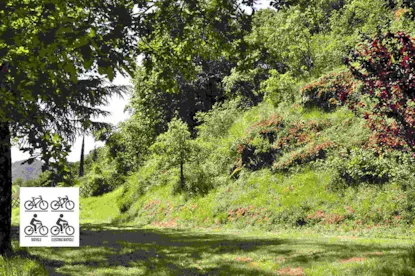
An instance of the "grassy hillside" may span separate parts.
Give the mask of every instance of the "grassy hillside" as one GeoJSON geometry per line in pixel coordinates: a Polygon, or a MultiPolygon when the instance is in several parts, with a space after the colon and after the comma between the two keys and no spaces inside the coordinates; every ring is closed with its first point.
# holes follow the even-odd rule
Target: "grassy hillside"
{"type": "MultiPolygon", "coordinates": [[[[214,137],[216,124],[211,122],[202,127],[199,142],[211,145],[210,152],[201,164],[191,163],[186,165],[190,175],[196,166],[208,166],[211,179],[200,179],[199,185],[209,181],[210,189],[206,194],[177,193],[177,171],[174,169],[160,173],[158,166],[153,159],[135,174],[129,177],[118,200],[122,212],[117,221],[172,226],[181,225],[243,228],[255,226],[261,229],[274,230],[283,227],[313,227],[317,229],[335,229],[339,231],[356,231],[363,234],[372,228],[401,228],[409,234],[413,231],[411,227],[414,218],[412,212],[412,184],[411,179],[400,177],[398,168],[406,173],[402,174],[413,176],[413,168],[387,157],[378,158],[366,147],[370,132],[364,121],[345,108],[341,108],[333,112],[305,109],[297,104],[282,109],[263,104],[238,115],[230,125],[224,135],[214,137]],[[253,132],[265,133],[263,128],[254,129],[262,123],[271,131],[273,120],[278,117],[286,125],[276,130],[275,140],[271,146],[266,139],[257,138],[253,132]],[[287,144],[279,148],[280,152],[269,166],[257,162],[266,155],[259,154],[269,151],[283,140],[287,144]],[[241,144],[255,147],[254,153],[242,164],[237,150],[231,150],[241,144]],[[355,183],[345,181],[339,171],[358,170],[367,173],[360,176],[349,176],[355,183]],[[388,174],[389,178],[381,183],[371,180],[383,173],[388,174]],[[219,171],[214,163],[219,163],[226,168],[219,171]],[[327,148],[318,147],[325,144],[330,144],[327,148]],[[298,135],[294,139],[290,134],[298,135]],[[246,142],[247,135],[251,140],[246,142]],[[204,136],[207,132],[211,136],[204,136]]],[[[229,113],[229,110],[218,110],[211,118],[219,117],[217,113],[229,113]]]]}

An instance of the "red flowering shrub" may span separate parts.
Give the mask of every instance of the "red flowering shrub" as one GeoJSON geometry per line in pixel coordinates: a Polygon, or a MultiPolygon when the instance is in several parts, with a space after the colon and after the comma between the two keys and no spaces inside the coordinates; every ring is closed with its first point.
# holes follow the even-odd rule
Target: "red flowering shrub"
{"type": "Polygon", "coordinates": [[[320,132],[326,127],[330,124],[326,121],[320,121],[311,120],[307,121],[299,121],[292,124],[288,127],[280,131],[278,140],[273,147],[277,149],[282,149],[286,151],[288,150],[292,150],[308,143],[312,140],[311,134],[320,132]]]}
{"type": "Polygon", "coordinates": [[[262,120],[249,127],[247,131],[248,133],[248,138],[251,140],[258,134],[262,136],[262,138],[267,139],[268,139],[269,143],[273,143],[273,142],[276,137],[274,137],[279,130],[284,127],[282,117],[273,114],[270,119],[266,120],[262,120]]]}
{"type": "Polygon", "coordinates": [[[251,126],[248,130],[247,136],[236,147],[236,152],[239,155],[234,166],[231,170],[231,174],[234,175],[239,172],[242,167],[252,170],[258,170],[264,168],[285,169],[293,165],[306,163],[321,158],[325,158],[326,149],[333,144],[330,142],[307,146],[305,145],[312,142],[315,135],[330,124],[326,121],[319,122],[314,120],[293,122],[293,123],[284,122],[281,117],[273,115],[270,119],[261,121],[251,126]],[[286,153],[297,149],[306,146],[301,153],[296,153],[288,160],[279,163],[280,157],[286,153]]]}
{"type": "MultiPolygon", "coordinates": [[[[395,33],[388,33],[384,35],[379,35],[372,39],[367,39],[356,47],[355,51],[351,55],[346,61],[350,71],[356,79],[362,81],[363,85],[362,94],[367,95],[373,100],[373,104],[369,106],[369,111],[362,113],[363,117],[368,121],[370,127],[373,132],[373,141],[377,146],[378,150],[382,150],[386,148],[398,149],[398,150],[415,152],[415,46],[414,39],[402,32],[395,33]]],[[[358,105],[363,106],[365,105],[357,99],[353,100],[348,100],[349,107],[353,110],[358,109],[358,105]]]]}
{"type": "Polygon", "coordinates": [[[257,170],[266,167],[270,167],[276,158],[277,150],[271,147],[277,137],[277,133],[283,126],[282,118],[274,115],[270,119],[261,121],[253,125],[247,130],[248,134],[246,138],[237,147],[237,152],[240,156],[237,161],[237,163],[232,170],[232,172],[244,166],[252,170],[257,170]]]}
{"type": "Polygon", "coordinates": [[[302,98],[302,102],[305,108],[311,108],[316,107],[322,109],[325,111],[331,111],[343,103],[347,95],[353,93],[351,92],[355,90],[358,83],[353,77],[351,73],[346,71],[347,72],[333,72],[325,75],[316,81],[312,83],[308,84],[301,89],[302,98]]]}
{"type": "Polygon", "coordinates": [[[299,152],[292,153],[289,158],[282,161],[276,162],[273,167],[274,170],[285,170],[294,165],[299,165],[320,159],[325,158],[328,149],[333,147],[334,143],[330,141],[327,141],[322,143],[316,144],[312,144],[306,147],[299,152]]]}

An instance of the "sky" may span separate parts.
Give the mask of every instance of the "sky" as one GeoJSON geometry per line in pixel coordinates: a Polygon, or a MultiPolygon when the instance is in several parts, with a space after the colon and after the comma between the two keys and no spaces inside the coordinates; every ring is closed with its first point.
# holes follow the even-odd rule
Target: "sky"
{"type": "MultiPolygon", "coordinates": [[[[127,94],[123,99],[117,96],[112,97],[109,102],[108,106],[102,106],[101,108],[111,113],[110,115],[104,118],[100,118],[100,121],[107,122],[111,123],[115,125],[120,122],[125,120],[129,117],[128,113],[124,113],[124,110],[129,98],[127,94]]],[[[72,146],[71,152],[69,154],[67,160],[71,162],[79,161],[81,153],[82,136],[78,138],[72,146]]],[[[21,152],[16,146],[12,146],[12,162],[21,161],[30,158],[30,154],[21,152]]],[[[85,154],[87,154],[96,147],[102,146],[104,144],[101,142],[95,142],[92,136],[85,136],[85,154]]],[[[116,85],[132,85],[131,79],[122,76],[121,74],[117,74],[112,83],[116,85]]],[[[271,0],[258,0],[256,6],[257,9],[268,8],[271,0]]]]}

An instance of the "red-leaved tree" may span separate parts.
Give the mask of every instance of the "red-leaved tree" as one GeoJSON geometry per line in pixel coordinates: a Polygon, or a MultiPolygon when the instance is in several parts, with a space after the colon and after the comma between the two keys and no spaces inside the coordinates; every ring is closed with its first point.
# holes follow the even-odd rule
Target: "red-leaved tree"
{"type": "MultiPolygon", "coordinates": [[[[363,113],[364,118],[368,121],[370,127],[373,132],[373,138],[372,142],[380,149],[390,148],[415,153],[415,40],[408,35],[402,32],[394,33],[389,32],[385,34],[379,34],[374,38],[367,39],[362,43],[357,46],[346,62],[350,70],[356,79],[361,80],[363,84],[362,93],[368,95],[373,100],[373,104],[367,105],[370,109],[363,113]]],[[[356,101],[349,101],[349,105],[352,109],[356,109],[363,104],[356,101]]]]}

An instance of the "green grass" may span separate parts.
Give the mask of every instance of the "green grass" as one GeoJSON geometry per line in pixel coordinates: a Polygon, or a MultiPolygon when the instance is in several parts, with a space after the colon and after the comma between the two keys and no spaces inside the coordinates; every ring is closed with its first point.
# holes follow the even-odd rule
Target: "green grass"
{"type": "MultiPolygon", "coordinates": [[[[115,207],[115,198],[120,195],[120,190],[98,197],[81,199],[81,246],[77,248],[20,248],[17,244],[17,227],[13,227],[15,255],[13,258],[0,261],[2,275],[46,275],[56,273],[63,275],[286,275],[300,273],[307,275],[415,275],[415,255],[411,240],[412,234],[399,238],[399,232],[395,238],[357,237],[350,233],[343,234],[332,230],[318,233],[315,229],[300,228],[276,229],[266,232],[253,227],[249,230],[233,229],[238,224],[216,225],[213,220],[205,224],[216,226],[202,229],[198,224],[203,224],[203,217],[212,217],[217,195],[227,190],[218,189],[206,197],[194,198],[186,202],[181,195],[171,196],[171,187],[163,186],[145,194],[142,201],[138,201],[136,207],[147,204],[147,200],[160,200],[159,204],[146,208],[153,210],[156,220],[148,218],[144,221],[137,220],[123,226],[110,221],[119,213],[115,207]],[[174,210],[166,217],[165,210],[160,206],[169,205],[179,204],[180,209],[174,210]],[[167,219],[182,216],[171,228],[153,226],[158,225],[169,226],[167,219]],[[188,227],[192,217],[196,216],[192,229],[180,228],[182,221],[188,227]],[[155,223],[144,227],[136,226],[146,223],[155,223]]],[[[269,181],[271,176],[256,174],[257,179],[252,178],[251,182],[269,181]]],[[[253,190],[259,189],[258,193],[267,192],[264,186],[257,187],[248,183],[241,190],[246,189],[251,185],[253,190]]],[[[300,182],[313,176],[306,174],[302,176],[298,175],[295,181],[300,182]]],[[[243,202],[235,195],[234,202],[235,206],[243,202]]],[[[257,199],[257,205],[264,205],[263,199],[257,199]]],[[[288,182],[280,190],[293,184],[288,182]]]]}
{"type": "Polygon", "coordinates": [[[120,227],[111,226],[83,225],[80,248],[31,248],[29,251],[33,258],[44,264],[51,271],[65,275],[279,275],[283,272],[301,272],[305,275],[386,275],[415,275],[415,263],[408,253],[411,249],[409,240],[399,239],[359,238],[348,236],[326,236],[305,231],[288,231],[274,232],[209,229],[190,230],[147,227],[139,228],[130,226],[120,227]]]}
{"type": "MultiPolygon", "coordinates": [[[[23,250],[16,250],[12,254],[12,256],[6,257],[0,257],[0,275],[5,276],[22,276],[43,275],[48,275],[48,273],[44,266],[38,261],[34,259],[30,256],[23,250]]],[[[18,247],[16,241],[13,242],[14,247],[18,247]]]]}
{"type": "Polygon", "coordinates": [[[119,210],[116,203],[116,199],[120,196],[122,190],[119,188],[114,191],[110,193],[105,194],[101,196],[84,198],[80,198],[80,219],[81,223],[91,223],[89,224],[98,223],[108,223],[112,221],[115,217],[119,215],[119,210]]]}

